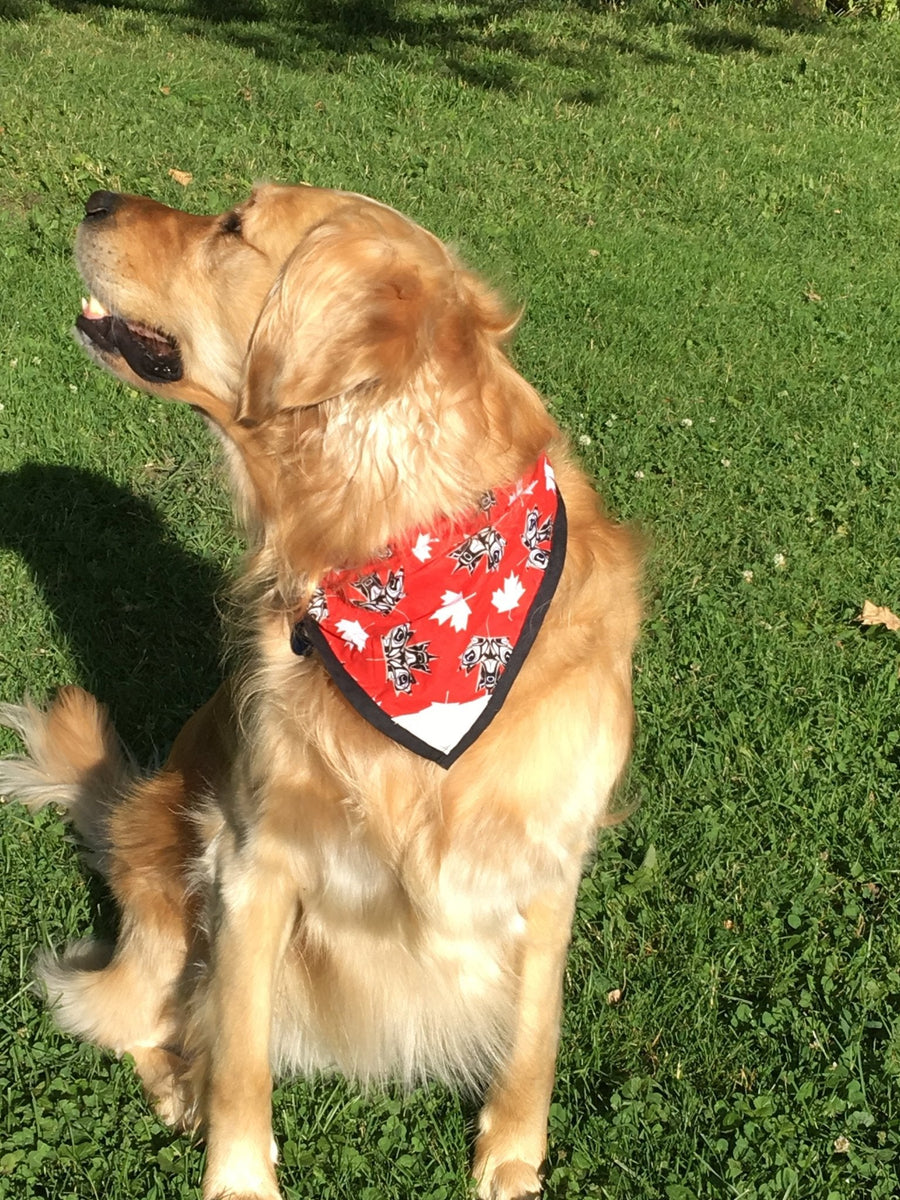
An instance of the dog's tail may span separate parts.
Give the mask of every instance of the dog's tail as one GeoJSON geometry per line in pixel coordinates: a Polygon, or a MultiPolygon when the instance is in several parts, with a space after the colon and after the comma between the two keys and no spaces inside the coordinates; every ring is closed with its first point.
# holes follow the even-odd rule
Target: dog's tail
{"type": "Polygon", "coordinates": [[[43,711],[27,701],[21,705],[0,705],[0,724],[16,731],[24,742],[28,754],[0,759],[0,796],[16,798],[34,811],[50,803],[58,805],[77,830],[97,867],[103,870],[109,846],[109,816],[131,781],[132,769],[104,706],[80,687],[70,686],[60,689],[50,707],[43,711]]]}

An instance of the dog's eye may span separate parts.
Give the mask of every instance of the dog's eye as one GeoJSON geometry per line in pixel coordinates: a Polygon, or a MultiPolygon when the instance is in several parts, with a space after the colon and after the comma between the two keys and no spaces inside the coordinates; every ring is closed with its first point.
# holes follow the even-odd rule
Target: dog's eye
{"type": "Polygon", "coordinates": [[[239,236],[242,232],[242,219],[240,214],[236,212],[230,212],[224,217],[221,226],[221,231],[226,234],[231,234],[239,236]]]}

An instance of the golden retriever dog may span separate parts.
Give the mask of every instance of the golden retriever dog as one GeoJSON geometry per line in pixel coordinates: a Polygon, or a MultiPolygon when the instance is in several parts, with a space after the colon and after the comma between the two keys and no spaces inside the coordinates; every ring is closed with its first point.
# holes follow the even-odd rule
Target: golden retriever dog
{"type": "Polygon", "coordinates": [[[632,728],[631,655],[639,620],[635,539],[609,519],[537,393],[513,368],[503,348],[515,322],[506,307],[435,237],[382,203],[336,190],[266,185],[224,216],[193,216],[145,198],[99,191],[90,197],[77,237],[77,262],[90,294],[76,327],[88,353],[128,385],[195,406],[221,439],[250,554],[236,592],[238,664],[228,684],[185,725],[164,767],[151,778],[134,775],[101,705],[77,687],[64,688],[49,708],[6,705],[1,716],[22,735],[28,754],[3,762],[0,792],[65,808],[111,887],[122,917],[116,946],[80,945],[43,961],[41,972],[61,1028],[132,1059],[163,1118],[203,1131],[207,1146],[204,1198],[278,1198],[271,1120],[272,1075],[336,1070],[361,1081],[441,1079],[483,1092],[472,1170],[482,1200],[523,1200],[540,1192],[559,1033],[564,967],[581,871],[629,753],[632,728]]]}

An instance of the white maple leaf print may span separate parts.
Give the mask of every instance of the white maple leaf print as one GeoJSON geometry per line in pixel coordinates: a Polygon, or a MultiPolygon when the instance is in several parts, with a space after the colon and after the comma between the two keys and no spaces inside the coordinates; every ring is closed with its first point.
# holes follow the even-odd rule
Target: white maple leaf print
{"type": "Polygon", "coordinates": [[[545,484],[548,491],[555,491],[556,489],[555,473],[549,461],[545,461],[544,467],[545,475],[545,484]]]}
{"type": "Polygon", "coordinates": [[[491,603],[500,613],[509,613],[519,605],[520,601],[526,590],[516,574],[512,573],[505,579],[503,587],[493,591],[491,603]]]}
{"type": "Polygon", "coordinates": [[[364,649],[370,636],[358,620],[354,621],[342,619],[336,623],[336,628],[345,642],[360,651],[364,649]]]}
{"type": "Polygon", "coordinates": [[[415,544],[411,552],[422,564],[431,558],[431,542],[434,540],[430,534],[424,533],[420,533],[415,544]]]}
{"type": "Polygon", "coordinates": [[[463,594],[451,591],[447,591],[443,593],[441,606],[431,615],[431,619],[436,619],[442,626],[449,621],[452,628],[458,632],[466,629],[471,610],[466,598],[463,594]]]}
{"type": "Polygon", "coordinates": [[[510,495],[507,501],[508,508],[519,500],[526,496],[530,496],[534,491],[538,481],[534,480],[528,485],[524,486],[522,480],[519,480],[514,490],[510,495]]]}

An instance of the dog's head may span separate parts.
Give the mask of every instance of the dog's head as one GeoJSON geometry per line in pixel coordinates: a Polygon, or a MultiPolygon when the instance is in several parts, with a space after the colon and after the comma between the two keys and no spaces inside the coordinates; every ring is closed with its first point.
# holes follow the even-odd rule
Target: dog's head
{"type": "Polygon", "coordinates": [[[77,236],[76,260],[90,292],[76,329],[88,352],[125,382],[161,396],[189,402],[207,414],[238,447],[263,510],[303,503],[297,482],[302,473],[324,514],[329,480],[341,479],[341,498],[331,503],[332,516],[353,514],[374,538],[367,509],[414,486],[418,503],[398,503],[378,528],[386,532],[431,512],[448,510],[512,475],[545,445],[552,429],[535,394],[511,368],[501,348],[515,321],[505,306],[433,235],[379,202],[336,190],[268,185],[222,216],[194,216],[137,196],[100,192],[91,195],[77,236]],[[361,498],[348,505],[347,489],[360,476],[361,498]]]}
{"type": "MultiPolygon", "coordinates": [[[[458,342],[446,350],[459,352],[467,332],[453,316],[453,299],[465,279],[471,287],[463,303],[473,317],[474,283],[436,238],[388,207],[363,197],[322,188],[271,186],[258,187],[248,201],[219,216],[195,216],[139,196],[97,192],[89,198],[76,241],[76,262],[91,293],[75,326],[80,339],[91,355],[131,386],[203,406],[211,396],[214,415],[227,404],[236,418],[260,422],[285,409],[315,404],[376,380],[392,387],[412,371],[439,333],[458,342]]],[[[482,288],[476,292],[482,326],[502,337],[514,322],[482,288]]]]}

